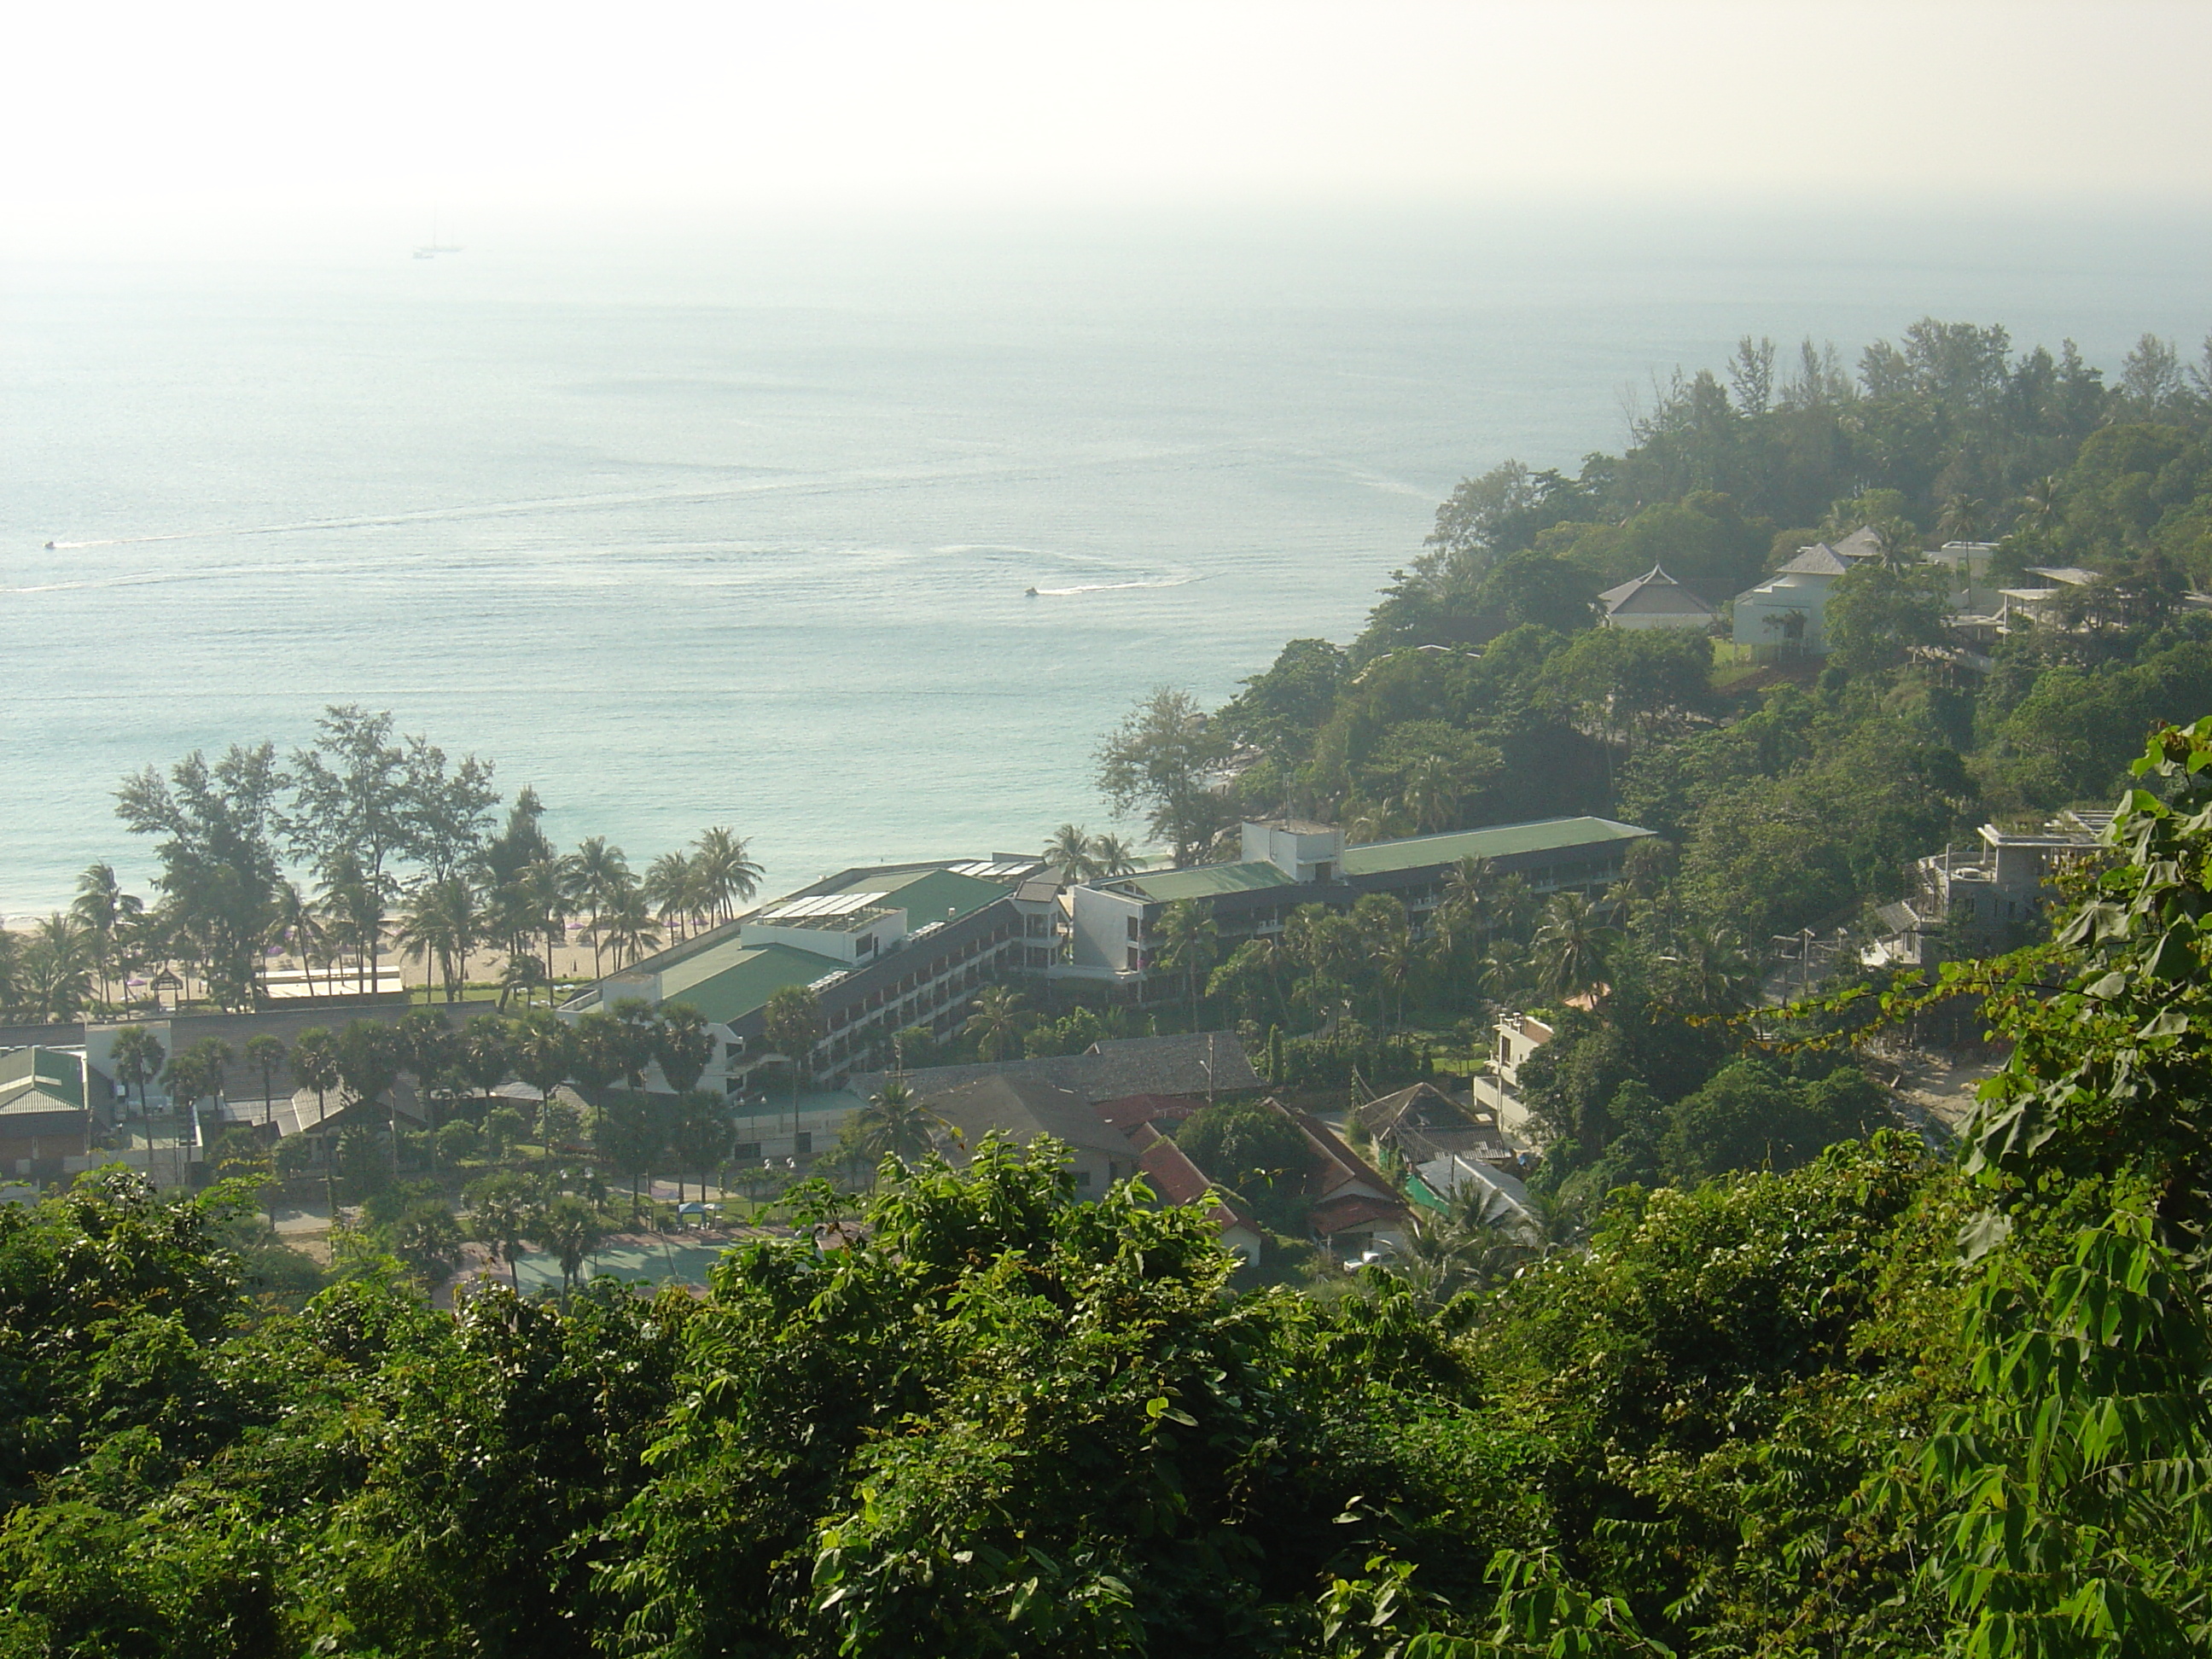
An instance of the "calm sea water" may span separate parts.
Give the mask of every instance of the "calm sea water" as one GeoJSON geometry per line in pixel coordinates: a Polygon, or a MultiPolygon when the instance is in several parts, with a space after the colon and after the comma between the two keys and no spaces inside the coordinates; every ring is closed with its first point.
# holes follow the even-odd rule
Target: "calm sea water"
{"type": "Polygon", "coordinates": [[[484,241],[434,262],[394,249],[313,264],[4,267],[6,486],[0,505],[0,912],[17,919],[66,901],[76,870],[105,858],[142,883],[151,860],[112,817],[112,787],[125,772],[238,739],[299,743],[326,702],[365,702],[540,791],[559,839],[606,833],[640,864],[714,822],[748,834],[778,888],[853,860],[1033,848],[1062,819],[1109,824],[1090,780],[1092,750],[1133,698],[1165,681],[1218,700],[1295,635],[1349,638],[1392,567],[1411,557],[1454,480],[1510,454],[1557,465],[1623,439],[1622,391],[1672,367],[1718,364],[1741,332],[1832,337],[1849,350],[1923,313],[2010,325],[2017,341],[2071,337],[2110,367],[2145,328],[2196,340],[2212,325],[2203,226],[2114,220],[2043,230],[1723,219],[1500,220],[1407,214],[1287,224],[981,227],[634,246],[484,241]]]}

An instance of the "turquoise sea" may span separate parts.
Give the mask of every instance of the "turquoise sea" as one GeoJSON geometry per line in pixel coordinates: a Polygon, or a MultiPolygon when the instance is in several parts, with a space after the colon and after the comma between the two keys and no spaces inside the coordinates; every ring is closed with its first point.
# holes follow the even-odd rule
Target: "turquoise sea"
{"type": "Polygon", "coordinates": [[[1987,222],[1647,209],[1565,212],[1394,211],[819,227],[609,240],[453,235],[465,251],[425,262],[397,246],[312,259],[94,266],[17,255],[0,267],[6,470],[0,520],[0,913],[16,920],[66,901],[76,870],[103,858],[143,884],[152,860],[112,817],[112,789],[125,772],[241,738],[301,742],[326,702],[364,702],[541,792],[557,838],[606,833],[641,864],[714,822],[749,835],[776,890],[856,860],[1031,849],[1065,818],[1108,825],[1089,777],[1096,743],[1136,696],[1164,681],[1218,700],[1295,635],[1349,638],[1455,480],[1509,455],[1565,467],[1624,438],[1624,397],[1676,366],[1718,365],[1741,333],[1832,338],[1848,352],[1924,314],[2009,325],[2017,343],[2070,337],[2109,368],[2146,328],[2194,343],[2212,326],[2204,222],[2117,212],[1987,222]]]}

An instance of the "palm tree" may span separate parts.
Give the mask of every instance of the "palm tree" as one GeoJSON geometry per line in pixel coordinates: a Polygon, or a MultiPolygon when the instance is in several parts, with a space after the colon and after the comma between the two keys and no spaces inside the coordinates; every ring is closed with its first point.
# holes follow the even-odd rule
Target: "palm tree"
{"type": "Polygon", "coordinates": [[[908,1166],[929,1152],[934,1133],[951,1127],[944,1119],[917,1098],[904,1083],[895,1078],[886,1081],[849,1122],[845,1136],[852,1161],[866,1164],[873,1175],[885,1158],[894,1158],[908,1166]]]}
{"type": "Polygon", "coordinates": [[[313,969],[319,960],[328,962],[328,939],[315,908],[296,884],[286,878],[276,883],[272,893],[267,943],[300,960],[310,992],[313,988],[313,969]]]}
{"type": "Polygon", "coordinates": [[[1603,984],[1608,956],[1619,936],[1616,930],[1604,923],[1595,906],[1583,895],[1571,891],[1555,894],[1546,906],[1542,920],[1531,940],[1530,955],[1537,971],[1538,988],[1561,1001],[1596,989],[1603,984]]]}
{"type": "Polygon", "coordinates": [[[2060,509],[2060,479],[2053,473],[2031,483],[2021,495],[2021,511],[2016,521],[2016,531],[2039,550],[2046,549],[2057,524],[2060,509]]]}
{"type": "Polygon", "coordinates": [[[1364,895],[1353,909],[1351,919],[1357,933],[1360,955],[1375,978],[1377,1000],[1377,1032],[1389,1029],[1389,997],[1394,984],[1401,993],[1413,962],[1410,929],[1404,903],[1387,893],[1364,895]]]}
{"type": "Polygon", "coordinates": [[[1060,825],[1041,854],[1046,862],[1060,869],[1066,881],[1072,884],[1089,880],[1101,874],[1093,839],[1085,830],[1070,822],[1060,825]]]}
{"type": "Polygon", "coordinates": [[[1264,935],[1245,940],[1209,975],[1206,990],[1209,997],[1230,996],[1241,1012],[1248,1018],[1256,1013],[1264,996],[1271,1008],[1279,1000],[1279,989],[1273,969],[1276,948],[1273,937],[1264,935]]]}
{"type": "Polygon", "coordinates": [[[140,1024],[128,1024],[116,1030],[109,1050],[118,1081],[137,1091],[140,1116],[146,1112],[145,1085],[160,1073],[167,1052],[159,1039],[140,1024]]]}
{"type": "Polygon", "coordinates": [[[532,989],[548,981],[544,966],[534,955],[518,953],[507,957],[501,973],[499,1006],[504,1011],[512,997],[520,996],[527,1006],[532,989]]]}
{"type": "Polygon", "coordinates": [[[18,1000],[26,1011],[43,1020],[63,1022],[76,1018],[90,995],[93,954],[85,930],[70,916],[56,911],[39,923],[27,942],[21,947],[15,971],[18,1000]]]}
{"type": "Polygon", "coordinates": [[[520,1081],[538,1091],[541,1098],[540,1133],[544,1134],[543,1106],[551,1104],[555,1090],[568,1078],[574,1061],[574,1045],[570,1028],[549,1009],[534,1009],[513,1024],[508,1045],[513,1072],[520,1081]]]}
{"type": "Polygon", "coordinates": [[[605,1229],[598,1211],[580,1199],[564,1193],[537,1209],[528,1220],[528,1239],[559,1259],[562,1278],[562,1297],[565,1304],[581,1267],[605,1239],[605,1229]]]}
{"type": "Polygon", "coordinates": [[[509,1267],[511,1285],[520,1291],[517,1262],[520,1247],[534,1227],[533,1205],[530,1182],[512,1172],[501,1171],[485,1176],[471,1185],[465,1194],[470,1208],[471,1231],[477,1239],[489,1246],[495,1260],[503,1260],[509,1267]]]}
{"type": "Polygon", "coordinates": [[[604,907],[594,923],[595,939],[603,936],[617,957],[618,963],[625,965],[660,944],[662,937],[640,884],[624,872],[613,882],[605,897],[604,907]]]}
{"type": "Polygon", "coordinates": [[[1023,1011],[1024,998],[1003,986],[986,986],[976,997],[972,1012],[962,1028],[963,1035],[975,1038],[979,1054],[987,1060],[997,1061],[1010,1046],[1018,1048],[1029,1021],[1023,1011]]]}
{"type": "Polygon", "coordinates": [[[592,918],[590,932],[594,957],[594,978],[601,976],[601,934],[599,918],[630,872],[622,849],[609,843],[604,837],[592,836],[580,842],[576,851],[562,861],[562,892],[579,911],[588,911],[592,918]]]}
{"type": "Polygon", "coordinates": [[[301,1030],[295,1037],[289,1060],[295,1087],[312,1090],[317,1097],[319,1125],[326,1115],[326,1094],[340,1085],[342,1079],[334,1035],[326,1028],[317,1026],[301,1030]]]}
{"type": "Polygon", "coordinates": [[[668,852],[657,856],[649,866],[640,887],[641,897],[664,923],[672,925],[679,939],[685,937],[684,921],[700,915],[709,908],[694,861],[679,852],[668,852]]]}
{"type": "Polygon", "coordinates": [[[1416,761],[1408,770],[1401,802],[1419,833],[1429,833],[1447,830],[1458,817],[1459,794],[1451,764],[1441,755],[1427,755],[1416,761]]]}
{"type": "Polygon", "coordinates": [[[1090,853],[1096,876],[1101,878],[1115,878],[1135,873],[1139,866],[1135,848],[1131,843],[1117,835],[1107,833],[1094,837],[1091,842],[1090,853]]]}
{"type": "Polygon", "coordinates": [[[1974,542],[1981,527],[1986,510],[1986,502],[1958,492],[1945,501],[1938,522],[1938,531],[1948,541],[1974,542]]]}
{"type": "Polygon", "coordinates": [[[143,900],[122,891],[112,866],[96,862],[80,875],[71,914],[82,928],[90,948],[92,963],[99,976],[103,1001],[106,1001],[112,968],[115,961],[119,931],[129,918],[143,910],[143,900]]]}
{"type": "Polygon", "coordinates": [[[320,894],[320,908],[331,941],[342,951],[349,946],[355,956],[358,969],[356,988],[371,991],[376,987],[366,978],[380,952],[384,898],[349,859],[338,861],[326,875],[320,894]]]}
{"type": "Polygon", "coordinates": [[[289,1053],[282,1040],[271,1033],[262,1032],[248,1039],[244,1048],[244,1057],[246,1063],[259,1072],[264,1085],[264,1126],[270,1121],[273,1115],[273,1075],[285,1062],[289,1053]]]}
{"type": "Polygon", "coordinates": [[[718,920],[727,921],[734,915],[736,905],[749,901],[756,893],[763,873],[762,866],[750,857],[747,842],[726,827],[716,826],[703,831],[696,842],[695,864],[706,909],[718,920]]]}
{"type": "Polygon", "coordinates": [[[1662,959],[1676,968],[1685,1012],[1708,1016],[1723,1016],[1738,1012],[1750,1005],[1759,993],[1759,977],[1739,937],[1729,929],[1714,927],[1694,929],[1662,959]]]}
{"type": "Polygon", "coordinates": [[[1186,980],[1192,1030],[1198,1029],[1198,1000],[1200,978],[1211,968],[1218,953],[1218,930],[1210,909],[1190,900],[1177,900],[1164,906],[1157,923],[1157,965],[1166,971],[1182,974],[1186,980]]]}
{"type": "Polygon", "coordinates": [[[481,917],[467,878],[458,874],[423,883],[415,892],[403,913],[398,943],[408,954],[420,956],[440,974],[448,1004],[459,1002],[465,975],[467,956],[478,939],[481,917]]]}
{"type": "Polygon", "coordinates": [[[1504,1280],[1536,1252],[1531,1243],[1514,1237],[1480,1216],[1464,1202],[1447,1214],[1417,1210],[1407,1231],[1406,1243],[1388,1268],[1429,1305],[1440,1308],[1464,1290],[1482,1290],[1504,1280]]]}

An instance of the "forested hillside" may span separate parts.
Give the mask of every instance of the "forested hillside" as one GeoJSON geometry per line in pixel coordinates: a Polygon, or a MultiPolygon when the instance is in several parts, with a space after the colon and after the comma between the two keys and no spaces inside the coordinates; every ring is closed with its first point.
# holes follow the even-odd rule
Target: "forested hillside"
{"type": "MultiPolygon", "coordinates": [[[[1547,1152],[1530,1191],[1542,1235],[1513,1241],[1424,1217],[1405,1252],[1355,1272],[1242,1273],[1198,1209],[1159,1208],[1131,1183],[1081,1198],[1049,1146],[982,1145],[969,1168],[889,1159],[866,1199],[809,1182],[784,1198],[796,1231],[726,1255],[705,1294],[641,1297],[607,1279],[538,1301],[480,1286],[453,1315],[430,1309],[391,1228],[369,1231],[312,1300],[283,1293],[243,1184],[168,1203],[113,1173],[0,1214],[0,1659],[46,1655],[1294,1656],[1298,1659],[1476,1659],[1476,1656],[2181,1656],[2212,1641],[2212,1331],[2205,1302],[2212,1170],[2201,1105],[2212,1078],[2212,618],[2185,599],[2212,577],[2212,374],[2146,340],[2112,385],[2068,349],[2015,355],[2001,331],[1924,324],[1845,372],[1817,348],[1785,374],[1764,343],[1664,391],[1624,457],[1592,457],[1574,477],[1509,466],[1462,486],[1355,642],[1298,640],[1221,710],[1159,690],[1105,744],[1102,780],[1188,862],[1244,813],[1325,814],[1367,840],[1558,813],[1607,811],[1655,829],[1601,901],[1462,867],[1418,934],[1397,899],[1370,893],[1347,915],[1310,905],[1222,956],[1188,906],[1162,919],[1167,1021],[1236,1020],[1262,1038],[1272,1083],[1319,1087],[1479,1042],[1500,1007],[1545,1007],[1555,1035],[1521,1072],[1547,1152]],[[2108,846],[2073,870],[2061,908],[1932,985],[1867,970],[1856,950],[1797,1006],[1762,1006],[1772,934],[1854,926],[1919,857],[1979,823],[2120,804],[2108,846]],[[1780,672],[1717,659],[1702,636],[1591,628],[1589,596],[1654,562],[1723,585],[1752,580],[1807,540],[1869,527],[1892,551],[1838,584],[1831,655],[1780,672]],[[1960,653],[1913,550],[1947,538],[1995,540],[2004,568],[2065,562],[2098,572],[2080,619],[1960,653]],[[1949,1018],[2006,1056],[1958,1143],[1899,1128],[1861,1044],[1915,1022],[1949,1018]]],[[[1089,1010],[1027,1025],[1002,988],[975,1041],[1053,1053],[1103,1030],[1089,1010]]]]}
{"type": "Polygon", "coordinates": [[[2056,942],[1977,974],[2015,1049],[1956,1164],[1894,1131],[1835,1146],[1804,1169],[1619,1194],[1596,1236],[1482,1291],[1371,1267],[1332,1298],[1226,1289],[1231,1262],[1195,1211],[1146,1209],[1128,1188],[1081,1203],[1049,1155],[987,1149],[969,1172],[890,1168],[863,1237],[758,1243],[727,1257],[704,1300],[592,1285],[563,1308],[483,1290],[455,1317],[428,1310],[399,1276],[357,1276],[294,1314],[245,1294],[222,1235],[229,1191],[170,1206],[113,1177],[0,1216],[0,1653],[18,1654],[1044,1655],[2184,1654],[2204,1643],[2212,1431],[2201,1249],[2212,1177],[2197,1111],[2207,1072],[2212,721],[2161,739],[2117,835],[2121,852],[2056,942]]]}

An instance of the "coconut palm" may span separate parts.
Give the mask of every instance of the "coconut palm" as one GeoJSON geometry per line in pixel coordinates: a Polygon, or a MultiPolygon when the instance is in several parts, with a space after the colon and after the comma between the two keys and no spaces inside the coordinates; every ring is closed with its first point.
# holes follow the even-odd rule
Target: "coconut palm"
{"type": "Polygon", "coordinates": [[[706,911],[718,920],[727,921],[734,915],[736,905],[750,901],[757,891],[763,873],[762,866],[750,857],[747,842],[726,827],[714,826],[702,832],[695,843],[696,855],[693,861],[706,911]]]}
{"type": "Polygon", "coordinates": [[[950,1128],[944,1119],[918,1099],[903,1082],[894,1079],[886,1081],[850,1121],[845,1136],[852,1160],[876,1170],[886,1158],[895,1158],[903,1165],[910,1165],[929,1152],[935,1133],[950,1128]]]}
{"type": "Polygon", "coordinates": [[[471,1185],[465,1194],[471,1236],[489,1247],[495,1260],[503,1260],[509,1267],[511,1285],[520,1291],[517,1263],[520,1249],[533,1228],[535,1206],[530,1182],[513,1172],[501,1171],[484,1176],[471,1185]]]}
{"type": "Polygon", "coordinates": [[[1041,854],[1046,862],[1060,869],[1066,879],[1073,884],[1089,880],[1103,873],[1099,867],[1093,838],[1084,829],[1070,822],[1060,825],[1041,854]]]}
{"type": "Polygon", "coordinates": [[[1230,997],[1241,1013],[1247,1018],[1255,1016],[1263,1004],[1272,1009],[1279,1000],[1279,987],[1274,967],[1277,949],[1273,937],[1265,935],[1244,940],[1208,977],[1206,993],[1210,998],[1230,997]]]}
{"type": "Polygon", "coordinates": [[[1596,907],[1583,894],[1561,891],[1548,901],[1529,947],[1540,991],[1561,1000],[1590,993],[1603,985],[1608,957],[1619,938],[1618,931],[1605,923],[1596,907]]]}
{"type": "Polygon", "coordinates": [[[70,915],[56,911],[40,922],[19,951],[15,976],[18,1004],[35,1018],[59,1022],[76,1018],[90,995],[94,955],[86,930],[70,915]]]}
{"type": "Polygon", "coordinates": [[[1432,833],[1448,829],[1458,817],[1460,801],[1459,782],[1449,761],[1440,755],[1427,755],[1416,761],[1408,770],[1400,803],[1419,833],[1432,833]]]}
{"type": "Polygon", "coordinates": [[[1465,1204],[1443,1215],[1427,1210],[1416,1211],[1401,1248],[1386,1267],[1432,1308],[1443,1306],[1464,1290],[1484,1290],[1505,1279],[1537,1252],[1532,1243],[1515,1237],[1471,1212],[1465,1204]]]}
{"type": "Polygon", "coordinates": [[[641,896],[662,923],[671,926],[679,939],[687,936],[686,923],[702,919],[708,908],[694,861],[679,852],[667,852],[653,859],[641,884],[641,896]]]}
{"type": "Polygon", "coordinates": [[[1115,878],[1135,873],[1139,866],[1135,847],[1120,836],[1106,833],[1091,838],[1090,851],[1097,878],[1115,878]]]}
{"type": "Polygon", "coordinates": [[[595,978],[600,976],[602,939],[600,916],[630,877],[623,851],[600,836],[592,836],[580,842],[576,851],[561,861],[562,893],[579,913],[588,913],[592,919],[589,933],[593,951],[595,978]]]}
{"type": "Polygon", "coordinates": [[[625,872],[611,884],[604,898],[604,907],[594,921],[594,941],[602,937],[621,965],[631,963],[651,949],[658,948],[663,938],[640,884],[625,872]]]}
{"type": "Polygon", "coordinates": [[[325,931],[338,952],[352,951],[358,967],[356,987],[368,991],[376,988],[366,977],[380,951],[384,897],[363,874],[356,862],[349,858],[336,861],[325,877],[318,901],[325,931]]]}
{"type": "Polygon", "coordinates": [[[422,957],[440,975],[448,1004],[459,1001],[465,978],[467,957],[480,937],[481,915],[467,878],[458,874],[422,883],[404,908],[397,942],[404,951],[422,957]]]}
{"type": "Polygon", "coordinates": [[[1004,986],[986,986],[976,997],[972,1012],[962,1028],[963,1035],[975,1038],[983,1060],[995,1061],[1010,1050],[1018,1050],[1030,1019],[1023,1011],[1024,999],[1004,986]]]}
{"type": "Polygon", "coordinates": [[[296,1034],[290,1051],[289,1067],[295,1087],[313,1091],[317,1099],[319,1125],[326,1115],[326,1096],[340,1085],[342,1079],[335,1037],[327,1028],[318,1026],[304,1029],[296,1034]]]}
{"type": "Polygon", "coordinates": [[[1731,1015],[1750,1006],[1759,993],[1759,974],[1738,936],[1727,928],[1715,927],[1693,929],[1662,958],[1675,969],[1684,1012],[1709,1016],[1731,1015]]]}
{"type": "Polygon", "coordinates": [[[273,1115],[273,1079],[276,1070],[285,1063],[289,1052],[282,1040],[271,1033],[263,1032],[248,1038],[243,1051],[246,1062],[259,1073],[264,1085],[264,1125],[270,1122],[273,1115]]]}
{"type": "Polygon", "coordinates": [[[112,1039],[110,1053],[118,1081],[129,1090],[134,1087],[137,1090],[139,1112],[142,1118],[146,1111],[145,1086],[160,1074],[167,1053],[161,1041],[142,1025],[130,1024],[118,1028],[112,1039]]]}
{"type": "Polygon", "coordinates": [[[2046,548],[2057,526],[2060,510],[2060,479],[2053,473],[2031,483],[2023,493],[2021,501],[2021,510],[2016,520],[2015,532],[2038,550],[2046,548]]]}
{"type": "Polygon", "coordinates": [[[518,953],[508,957],[502,967],[499,981],[500,989],[499,1006],[504,1011],[512,998],[520,998],[526,1007],[529,1004],[532,990],[548,981],[544,965],[533,954],[518,953]]]}
{"type": "Polygon", "coordinates": [[[1986,502],[1960,493],[1949,496],[1943,505],[1938,522],[1938,531],[1948,541],[1974,542],[1985,519],[1986,502]]]}
{"type": "Polygon", "coordinates": [[[71,915],[83,930],[90,951],[92,965],[99,977],[103,1000],[106,1000],[112,974],[117,957],[119,933],[129,919],[143,909],[143,900],[122,891],[112,866],[96,862],[80,875],[71,915]]]}
{"type": "Polygon", "coordinates": [[[581,1267],[605,1238],[605,1227],[598,1211],[580,1199],[565,1194],[537,1208],[528,1221],[527,1238],[558,1258],[562,1277],[562,1297],[564,1303],[573,1289],[581,1267]]]}
{"type": "Polygon", "coordinates": [[[1164,906],[1155,927],[1155,963],[1163,970],[1184,975],[1188,996],[1192,1030],[1197,1030],[1199,990],[1202,977],[1210,969],[1218,955],[1218,930],[1210,909],[1190,900],[1178,900],[1164,906]]]}

